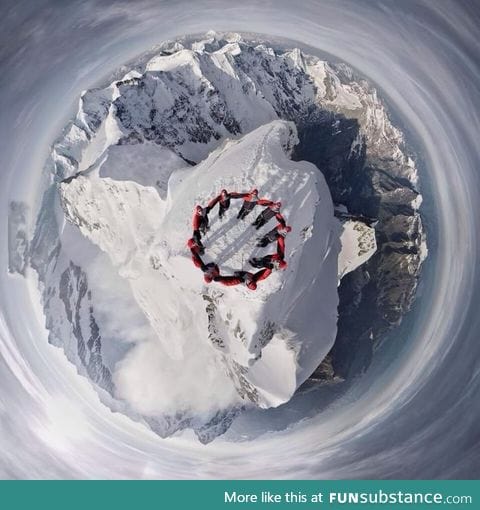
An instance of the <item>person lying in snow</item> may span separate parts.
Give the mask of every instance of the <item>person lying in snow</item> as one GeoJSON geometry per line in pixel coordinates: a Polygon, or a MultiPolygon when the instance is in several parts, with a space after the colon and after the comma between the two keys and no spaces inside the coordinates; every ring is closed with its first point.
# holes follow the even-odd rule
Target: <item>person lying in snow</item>
{"type": "Polygon", "coordinates": [[[282,205],[281,202],[274,202],[266,207],[256,218],[252,225],[258,230],[274,217],[278,220],[277,221],[283,225],[285,225],[285,221],[280,211],[282,205]]]}
{"type": "Polygon", "coordinates": [[[198,232],[200,234],[205,234],[209,227],[208,212],[209,212],[208,207],[204,208],[198,204],[195,208],[194,214],[192,220],[192,225],[195,238],[195,232],[198,232]]]}
{"type": "Polygon", "coordinates": [[[286,261],[277,253],[269,255],[262,257],[253,258],[249,260],[250,265],[257,268],[267,268],[271,270],[278,269],[282,270],[286,269],[287,265],[286,261]]]}
{"type": "Polygon", "coordinates": [[[250,192],[246,193],[241,193],[239,198],[244,198],[244,201],[240,210],[237,216],[237,219],[244,219],[253,209],[257,205],[269,206],[274,203],[267,199],[258,199],[258,190],[253,188],[250,192]]]}
{"type": "Polygon", "coordinates": [[[268,232],[268,233],[258,240],[257,246],[261,247],[265,247],[269,244],[276,241],[281,237],[286,238],[287,233],[291,232],[291,226],[282,225],[280,222],[275,228],[268,232]]]}
{"type": "Polygon", "coordinates": [[[255,273],[244,271],[237,271],[231,276],[224,276],[220,275],[215,278],[214,277],[214,281],[222,284],[226,286],[233,286],[238,285],[243,283],[251,290],[256,290],[258,282],[267,278],[271,273],[271,269],[265,268],[255,273]]]}
{"type": "Polygon", "coordinates": [[[217,203],[219,204],[219,218],[223,218],[226,211],[230,208],[230,199],[244,198],[244,194],[235,192],[229,192],[228,193],[226,189],[222,189],[220,195],[211,200],[207,206],[208,212],[214,208],[217,203]]]}

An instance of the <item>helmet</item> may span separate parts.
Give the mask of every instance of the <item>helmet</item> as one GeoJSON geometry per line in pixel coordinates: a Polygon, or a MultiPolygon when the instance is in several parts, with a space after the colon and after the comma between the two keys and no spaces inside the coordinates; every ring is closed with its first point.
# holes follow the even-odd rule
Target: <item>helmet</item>
{"type": "Polygon", "coordinates": [[[274,204],[277,208],[281,208],[282,207],[282,203],[279,201],[274,204]]]}
{"type": "Polygon", "coordinates": [[[250,281],[248,281],[247,286],[248,289],[252,290],[256,290],[257,286],[256,282],[252,280],[250,281]]]}
{"type": "Polygon", "coordinates": [[[190,238],[187,242],[187,246],[190,248],[192,248],[196,246],[196,241],[192,238],[190,238]]]}
{"type": "Polygon", "coordinates": [[[286,232],[290,232],[292,231],[292,227],[290,226],[286,226],[285,228],[286,232]]]}
{"type": "Polygon", "coordinates": [[[202,206],[198,205],[197,205],[195,209],[195,211],[197,214],[201,214],[203,211],[203,210],[202,206]]]}
{"type": "Polygon", "coordinates": [[[258,189],[254,188],[253,188],[250,193],[254,195],[258,195],[258,189]]]}
{"type": "Polygon", "coordinates": [[[286,261],[282,260],[280,260],[278,265],[279,269],[283,270],[286,269],[287,265],[286,261]]]}
{"type": "Polygon", "coordinates": [[[226,195],[227,194],[227,190],[226,189],[222,189],[221,191],[221,195],[226,195]]]}

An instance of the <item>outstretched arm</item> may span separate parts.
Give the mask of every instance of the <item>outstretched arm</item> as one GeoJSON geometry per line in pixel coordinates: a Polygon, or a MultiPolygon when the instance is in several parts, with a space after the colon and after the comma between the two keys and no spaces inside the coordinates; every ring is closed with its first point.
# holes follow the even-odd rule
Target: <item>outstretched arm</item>
{"type": "Polygon", "coordinates": [[[247,192],[243,193],[235,192],[230,192],[229,194],[230,198],[234,199],[241,198],[245,198],[250,194],[247,192]]]}
{"type": "Polygon", "coordinates": [[[285,239],[281,236],[279,236],[277,240],[277,254],[281,257],[282,261],[285,255],[285,239]]]}
{"type": "Polygon", "coordinates": [[[272,272],[272,270],[268,268],[265,268],[257,272],[253,275],[253,280],[256,282],[260,282],[258,281],[265,280],[272,272]]]}
{"type": "Polygon", "coordinates": [[[203,272],[205,269],[205,265],[203,262],[203,261],[197,251],[192,249],[191,252],[192,256],[192,260],[195,266],[202,269],[203,272]]]}
{"type": "Polygon", "coordinates": [[[286,226],[286,222],[282,214],[280,213],[276,213],[275,217],[277,221],[281,224],[282,227],[284,227],[286,226]]]}
{"type": "Polygon", "coordinates": [[[193,230],[194,232],[199,230],[201,221],[201,217],[197,214],[194,214],[193,218],[192,219],[192,224],[193,230]]]}
{"type": "Polygon", "coordinates": [[[214,277],[214,281],[222,284],[226,286],[234,286],[243,283],[243,279],[241,277],[235,276],[224,276],[220,275],[216,277],[214,277]]]}
{"type": "Polygon", "coordinates": [[[220,201],[221,197],[221,195],[219,195],[213,199],[209,202],[207,206],[207,210],[208,212],[220,201]]]}
{"type": "Polygon", "coordinates": [[[270,200],[266,199],[259,199],[257,202],[258,205],[266,206],[270,206],[274,204],[274,202],[270,200]]]}

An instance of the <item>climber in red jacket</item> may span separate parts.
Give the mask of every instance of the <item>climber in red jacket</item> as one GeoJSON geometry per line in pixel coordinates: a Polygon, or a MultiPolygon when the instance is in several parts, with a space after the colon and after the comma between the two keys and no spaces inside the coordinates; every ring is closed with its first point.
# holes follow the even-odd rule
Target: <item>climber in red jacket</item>
{"type": "Polygon", "coordinates": [[[268,233],[258,240],[257,246],[261,247],[265,247],[269,244],[276,241],[281,237],[285,238],[287,234],[292,231],[290,226],[283,225],[279,223],[275,228],[268,232],[268,233]]]}
{"type": "Polygon", "coordinates": [[[219,206],[219,218],[223,218],[226,212],[229,208],[231,199],[244,198],[244,194],[235,192],[229,192],[225,189],[222,189],[220,195],[211,200],[207,206],[209,211],[213,209],[218,202],[219,206]]]}
{"type": "Polygon", "coordinates": [[[258,205],[268,206],[274,203],[267,199],[258,199],[258,189],[253,189],[248,193],[243,193],[239,194],[239,198],[244,198],[244,201],[240,210],[237,216],[237,219],[244,219],[254,208],[257,204],[258,205]]]}
{"type": "Polygon", "coordinates": [[[187,244],[191,252],[191,257],[193,262],[195,266],[202,269],[205,265],[203,261],[200,256],[200,255],[204,253],[204,249],[202,244],[199,245],[194,238],[192,238],[188,240],[187,244]]]}
{"type": "Polygon", "coordinates": [[[194,240],[199,244],[201,244],[201,238],[202,234],[205,234],[209,227],[208,224],[209,223],[208,216],[208,208],[202,208],[199,204],[195,208],[193,218],[192,217],[193,236],[194,240]]]}
{"type": "Polygon", "coordinates": [[[286,269],[287,265],[286,261],[277,253],[269,255],[262,257],[253,258],[249,260],[250,265],[257,268],[267,268],[271,270],[278,269],[282,270],[286,269]]]}
{"type": "Polygon", "coordinates": [[[218,265],[214,263],[208,263],[201,268],[204,274],[204,279],[206,283],[211,283],[211,281],[216,279],[216,278],[220,276],[220,273],[218,265]]]}
{"type": "Polygon", "coordinates": [[[282,206],[281,202],[274,202],[269,205],[259,214],[255,220],[252,225],[258,230],[274,217],[276,218],[279,223],[285,225],[285,221],[280,211],[282,206]]]}
{"type": "Polygon", "coordinates": [[[266,279],[271,273],[270,269],[265,268],[255,273],[244,271],[236,271],[234,275],[228,276],[222,276],[220,275],[214,278],[215,281],[222,284],[226,286],[233,286],[238,285],[243,283],[251,290],[256,290],[257,286],[257,282],[266,279]]]}

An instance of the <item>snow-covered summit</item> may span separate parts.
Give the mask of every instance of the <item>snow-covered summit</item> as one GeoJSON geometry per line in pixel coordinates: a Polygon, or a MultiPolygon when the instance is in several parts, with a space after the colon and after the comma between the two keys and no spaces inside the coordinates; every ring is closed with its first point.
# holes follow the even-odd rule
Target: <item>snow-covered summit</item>
{"type": "MultiPolygon", "coordinates": [[[[201,380],[202,367],[193,368],[191,359],[199,349],[209,358],[208,366],[218,381],[228,372],[230,382],[222,384],[236,390],[239,397],[262,407],[276,406],[290,399],[296,389],[315,369],[332,346],[336,333],[337,283],[337,262],[339,247],[339,225],[333,214],[333,206],[324,178],[313,165],[303,162],[294,163],[287,156],[296,141],[296,129],[292,123],[274,121],[235,141],[227,141],[200,164],[192,168],[175,170],[170,176],[167,193],[163,199],[153,187],[140,185],[132,181],[117,182],[108,177],[99,177],[103,166],[85,176],[79,176],[61,185],[61,195],[68,220],[79,227],[82,233],[107,253],[120,276],[128,281],[136,301],[157,337],[155,361],[160,375],[154,380],[157,385],[166,386],[161,374],[168,374],[168,386],[177,380],[177,399],[192,413],[204,412],[204,403],[214,389],[203,384],[182,386],[181,381],[166,367],[177,364],[189,371],[192,379],[201,380]],[[243,286],[225,287],[215,283],[206,286],[200,271],[192,265],[185,241],[191,234],[191,217],[195,204],[208,202],[220,189],[247,190],[254,185],[261,193],[284,204],[283,211],[293,231],[287,238],[288,270],[275,272],[253,292],[243,286]]],[[[258,207],[243,223],[234,217],[243,201],[233,200],[233,205],[223,221],[212,211],[211,228],[204,240],[207,251],[205,262],[213,261],[230,274],[236,269],[252,270],[248,258],[273,251],[256,247],[256,239],[275,225],[273,221],[257,233],[251,223],[259,212],[258,207]]],[[[127,396],[133,408],[138,408],[136,392],[129,393],[146,368],[135,354],[144,347],[140,344],[131,350],[114,377],[119,395],[127,396]]],[[[159,401],[156,412],[173,412],[159,401]]],[[[211,412],[216,412],[216,398],[212,397],[211,412]]],[[[138,391],[151,384],[147,379],[138,391]]]]}
{"type": "Polygon", "coordinates": [[[78,114],[63,138],[54,145],[53,160],[56,175],[63,178],[88,168],[110,146],[117,143],[128,144],[150,141],[170,148],[186,161],[198,163],[226,137],[234,137],[246,133],[267,122],[280,118],[298,122],[331,111],[357,120],[360,128],[358,138],[352,146],[352,151],[359,150],[363,138],[369,138],[373,144],[375,159],[395,159],[402,160],[402,176],[417,182],[415,165],[401,150],[403,139],[401,133],[390,122],[383,104],[366,82],[355,81],[347,67],[340,64],[335,67],[320,58],[305,54],[298,49],[279,52],[263,44],[253,44],[237,34],[217,34],[210,32],[202,40],[183,44],[177,41],[161,46],[159,52],[133,71],[127,73],[104,88],[85,91],[80,100],[78,114]]]}

